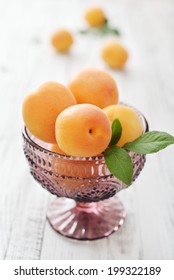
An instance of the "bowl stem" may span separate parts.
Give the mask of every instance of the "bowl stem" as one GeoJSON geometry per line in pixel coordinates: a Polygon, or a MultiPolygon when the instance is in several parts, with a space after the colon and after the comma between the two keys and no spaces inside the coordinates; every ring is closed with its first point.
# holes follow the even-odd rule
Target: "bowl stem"
{"type": "Polygon", "coordinates": [[[48,219],[51,225],[56,231],[62,235],[73,239],[84,240],[93,240],[102,238],[108,236],[112,233],[118,230],[123,223],[126,215],[122,204],[116,196],[109,199],[97,202],[75,202],[74,200],[65,198],[58,198],[53,201],[48,212],[48,219]]]}

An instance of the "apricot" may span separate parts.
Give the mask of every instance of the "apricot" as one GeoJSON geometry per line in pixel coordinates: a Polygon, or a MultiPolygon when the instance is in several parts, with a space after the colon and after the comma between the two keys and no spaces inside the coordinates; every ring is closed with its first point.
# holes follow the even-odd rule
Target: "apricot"
{"type": "MultiPolygon", "coordinates": [[[[66,153],[61,150],[57,143],[53,143],[55,144],[51,144],[48,149],[52,152],[63,155],[68,155],[66,153]]],[[[101,153],[96,156],[98,157],[102,157],[103,155],[103,153],[101,153]]],[[[77,160],[72,161],[75,163],[76,161],[77,160]]]]}
{"type": "Polygon", "coordinates": [[[51,42],[53,46],[58,52],[62,52],[63,53],[68,52],[70,48],[73,43],[74,39],[73,41],[73,37],[72,35],[68,30],[62,29],[63,30],[59,30],[54,33],[51,38],[51,42]]]}
{"type": "Polygon", "coordinates": [[[66,109],[60,113],[56,120],[56,124],[55,128],[56,134],[56,139],[59,146],[67,155],[82,157],[88,157],[95,156],[101,153],[105,150],[109,143],[111,138],[111,128],[110,123],[107,117],[103,111],[99,108],[91,104],[77,104],[66,109]]]}
{"type": "Polygon", "coordinates": [[[82,71],[70,82],[69,87],[71,91],[74,95],[76,99],[78,104],[85,103],[87,103],[95,105],[101,108],[103,108],[110,105],[115,104],[118,102],[118,91],[116,83],[114,79],[107,73],[103,71],[95,69],[89,69],[91,70],[86,70],[82,71]]]}
{"type": "Polygon", "coordinates": [[[104,61],[108,66],[114,69],[119,69],[123,68],[128,58],[128,53],[127,51],[121,44],[114,40],[113,40],[106,42],[102,50],[102,52],[101,54],[104,61]]]}
{"type": "Polygon", "coordinates": [[[40,87],[36,92],[27,96],[24,100],[22,110],[23,118],[26,126],[33,135],[42,140],[49,143],[56,143],[55,132],[55,122],[57,117],[61,111],[70,106],[76,104],[76,100],[68,88],[58,83],[54,82],[47,82],[40,87]]]}
{"type": "Polygon", "coordinates": [[[110,121],[111,125],[113,121],[113,120],[117,118],[118,118],[122,126],[122,134],[120,138],[120,139],[116,145],[120,146],[120,147],[124,145],[125,143],[130,142],[142,135],[143,131],[142,123],[141,123],[140,119],[137,114],[135,110],[125,105],[117,104],[119,105],[112,105],[107,107],[103,109],[104,112],[107,116],[110,121]]]}
{"type": "Polygon", "coordinates": [[[105,22],[105,17],[106,19],[104,11],[99,7],[92,7],[88,9],[85,14],[85,19],[90,26],[93,27],[98,27],[102,26],[105,22]]]}
{"type": "Polygon", "coordinates": [[[53,143],[55,144],[51,144],[49,147],[49,150],[52,152],[63,155],[66,155],[60,148],[57,143],[53,143]]]}

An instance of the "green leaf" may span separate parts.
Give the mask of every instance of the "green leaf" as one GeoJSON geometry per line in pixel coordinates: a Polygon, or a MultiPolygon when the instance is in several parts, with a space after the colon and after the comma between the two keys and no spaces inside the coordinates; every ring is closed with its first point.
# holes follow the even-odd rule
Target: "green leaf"
{"type": "Polygon", "coordinates": [[[120,34],[119,30],[114,28],[113,30],[111,27],[110,32],[112,33],[119,36],[120,34]]]}
{"type": "Polygon", "coordinates": [[[108,29],[107,25],[104,25],[102,26],[97,29],[100,34],[107,34],[108,33],[108,29]]]}
{"type": "Polygon", "coordinates": [[[79,30],[80,35],[81,34],[85,34],[89,33],[89,30],[87,29],[83,30],[79,30]]]}
{"type": "Polygon", "coordinates": [[[109,146],[114,145],[118,142],[121,136],[122,132],[122,127],[120,122],[119,119],[116,118],[113,122],[112,125],[112,136],[110,141],[109,146]]]}
{"type": "Polygon", "coordinates": [[[139,154],[145,154],[154,153],[159,151],[174,143],[174,137],[171,135],[165,132],[155,131],[152,131],[144,133],[142,136],[131,142],[126,143],[123,147],[123,148],[128,150],[133,151],[139,154]]]}
{"type": "Polygon", "coordinates": [[[120,33],[118,29],[117,28],[113,28],[110,26],[107,18],[105,18],[105,20],[102,26],[98,27],[90,27],[86,29],[79,30],[79,33],[83,35],[90,34],[97,35],[95,34],[105,35],[109,34],[120,35],[120,33]]]}
{"type": "Polygon", "coordinates": [[[98,28],[98,30],[101,34],[106,35],[104,34],[109,34],[120,35],[120,34],[119,30],[115,28],[111,28],[108,24],[104,24],[104,25],[98,28]]]}
{"type": "Polygon", "coordinates": [[[112,174],[119,179],[124,183],[127,185],[130,185],[132,181],[133,171],[133,165],[131,159],[131,158],[127,152],[123,149],[119,147],[115,146],[110,146],[112,147],[107,148],[104,153],[105,162],[107,166],[107,167],[112,174]]]}

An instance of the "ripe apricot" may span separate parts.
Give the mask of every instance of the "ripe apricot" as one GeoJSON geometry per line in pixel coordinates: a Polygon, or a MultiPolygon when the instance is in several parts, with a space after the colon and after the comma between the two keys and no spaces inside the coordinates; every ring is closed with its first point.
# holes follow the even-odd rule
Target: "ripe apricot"
{"type": "Polygon", "coordinates": [[[105,21],[106,18],[103,10],[99,7],[92,7],[88,9],[85,14],[85,18],[88,24],[92,27],[99,27],[103,25],[105,21]]]}
{"type": "MultiPolygon", "coordinates": [[[[49,150],[55,153],[61,154],[62,155],[66,155],[66,153],[61,150],[57,143],[53,143],[55,144],[51,144],[49,147],[49,150]]],[[[96,156],[100,157],[104,155],[103,154],[101,153],[96,156]]],[[[75,160],[74,162],[76,162],[75,160]]]]}
{"type": "Polygon", "coordinates": [[[85,157],[95,156],[103,152],[109,144],[111,136],[111,128],[110,123],[106,115],[101,109],[96,106],[89,104],[77,104],[66,109],[60,113],[56,120],[56,124],[55,128],[56,132],[56,139],[59,146],[66,154],[74,156],[85,157]]]}
{"type": "Polygon", "coordinates": [[[61,154],[62,155],[66,155],[60,148],[57,143],[53,143],[55,144],[51,144],[49,148],[49,150],[55,153],[61,154]]]}
{"type": "Polygon", "coordinates": [[[118,118],[122,126],[122,134],[120,139],[117,144],[120,147],[124,145],[125,143],[130,142],[142,135],[143,131],[142,123],[141,123],[140,119],[134,109],[131,108],[125,105],[117,104],[119,105],[112,105],[107,107],[103,109],[104,112],[107,116],[111,123],[112,125],[113,120],[117,118],[118,118]]]}
{"type": "Polygon", "coordinates": [[[127,51],[121,44],[114,40],[106,42],[102,50],[102,54],[101,54],[103,59],[108,66],[115,69],[122,69],[125,64],[128,58],[128,53],[127,51]]]}
{"type": "Polygon", "coordinates": [[[118,91],[116,83],[112,77],[107,73],[103,71],[95,69],[89,69],[91,70],[86,70],[82,71],[70,82],[69,87],[71,91],[74,95],[76,99],[78,104],[85,103],[87,103],[95,105],[101,108],[103,108],[110,105],[115,104],[118,102],[118,91]]]}
{"type": "Polygon", "coordinates": [[[42,140],[49,143],[56,143],[55,132],[55,122],[58,115],[61,111],[70,106],[76,104],[76,100],[68,88],[58,83],[54,82],[49,82],[44,84],[34,93],[27,96],[24,100],[22,110],[23,118],[26,126],[33,135],[42,140]]]}
{"type": "Polygon", "coordinates": [[[54,33],[51,38],[51,42],[53,46],[58,52],[63,52],[61,53],[68,52],[70,48],[73,43],[73,38],[72,34],[67,30],[64,29],[60,30],[59,30],[54,33]]]}

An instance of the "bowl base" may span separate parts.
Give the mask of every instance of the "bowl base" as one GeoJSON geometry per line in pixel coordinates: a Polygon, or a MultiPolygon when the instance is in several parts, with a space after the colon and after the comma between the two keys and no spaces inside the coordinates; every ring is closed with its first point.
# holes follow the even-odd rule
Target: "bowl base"
{"type": "Polygon", "coordinates": [[[62,235],[73,239],[84,240],[94,240],[98,239],[103,238],[118,230],[120,226],[122,226],[126,215],[122,204],[117,197],[114,197],[109,199],[97,202],[75,202],[74,200],[65,198],[56,198],[52,203],[50,207],[47,215],[49,222],[53,228],[55,230],[62,235]]]}

